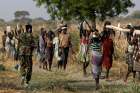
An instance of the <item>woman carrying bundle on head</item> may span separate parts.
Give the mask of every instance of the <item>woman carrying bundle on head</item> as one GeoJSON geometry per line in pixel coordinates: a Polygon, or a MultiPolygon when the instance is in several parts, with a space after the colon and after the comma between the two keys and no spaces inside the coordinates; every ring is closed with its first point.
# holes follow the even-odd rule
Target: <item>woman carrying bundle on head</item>
{"type": "Polygon", "coordinates": [[[102,33],[101,40],[102,40],[103,52],[103,59],[102,60],[103,66],[106,70],[106,74],[105,78],[108,79],[109,79],[109,73],[112,66],[113,60],[114,46],[113,40],[111,36],[116,34],[115,33],[112,29],[110,29],[106,28],[106,25],[111,25],[111,24],[108,20],[106,23],[105,21],[104,29],[102,33]]]}
{"type": "Polygon", "coordinates": [[[137,47],[138,43],[138,38],[135,36],[133,36],[134,30],[134,28],[133,27],[129,28],[131,29],[130,32],[127,32],[127,38],[128,46],[126,52],[126,63],[128,66],[128,68],[127,73],[125,77],[124,82],[127,82],[127,79],[130,73],[133,73],[133,78],[135,79],[136,74],[136,70],[134,70],[134,62],[135,60],[136,62],[135,57],[137,57],[134,52],[136,52],[139,50],[137,49],[135,48],[139,48],[137,47]],[[135,51],[134,51],[135,49],[137,50],[135,51]]]}
{"type": "Polygon", "coordinates": [[[106,28],[109,28],[123,32],[125,32],[127,36],[128,46],[126,52],[126,62],[128,65],[128,69],[127,73],[125,77],[125,80],[123,81],[127,82],[127,79],[130,73],[133,73],[133,77],[135,80],[136,72],[140,72],[140,61],[139,63],[140,57],[140,30],[133,29],[135,28],[131,25],[128,25],[126,29],[118,27],[111,25],[107,25],[106,28]]]}

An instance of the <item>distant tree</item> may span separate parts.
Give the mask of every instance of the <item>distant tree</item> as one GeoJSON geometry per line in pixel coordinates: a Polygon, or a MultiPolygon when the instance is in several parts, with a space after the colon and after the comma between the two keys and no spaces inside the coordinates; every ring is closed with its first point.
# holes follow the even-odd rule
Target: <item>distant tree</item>
{"type": "Polygon", "coordinates": [[[0,19],[0,22],[5,22],[5,20],[4,19],[0,19]]]}
{"type": "Polygon", "coordinates": [[[44,18],[40,17],[36,18],[34,20],[46,21],[44,18]]]}
{"type": "Polygon", "coordinates": [[[35,17],[32,21],[33,23],[40,24],[47,22],[46,21],[44,18],[40,17],[36,18],[35,17]]]}
{"type": "Polygon", "coordinates": [[[5,20],[0,18],[0,25],[2,28],[5,24],[6,23],[5,20]]]}
{"type": "Polygon", "coordinates": [[[135,11],[131,14],[127,17],[134,18],[140,18],[140,10],[137,10],[135,11]]]}
{"type": "Polygon", "coordinates": [[[24,19],[30,15],[31,14],[27,11],[17,11],[14,13],[15,19],[20,19],[18,20],[24,19]]]}
{"type": "Polygon", "coordinates": [[[45,7],[52,18],[53,19],[58,19],[69,20],[74,19],[83,20],[87,19],[92,20],[95,24],[95,20],[97,17],[101,19],[102,20],[106,19],[107,16],[112,17],[117,16],[122,13],[127,13],[129,7],[133,7],[134,6],[134,2],[133,4],[132,0],[32,0],[36,2],[37,6],[45,6],[45,7]]]}

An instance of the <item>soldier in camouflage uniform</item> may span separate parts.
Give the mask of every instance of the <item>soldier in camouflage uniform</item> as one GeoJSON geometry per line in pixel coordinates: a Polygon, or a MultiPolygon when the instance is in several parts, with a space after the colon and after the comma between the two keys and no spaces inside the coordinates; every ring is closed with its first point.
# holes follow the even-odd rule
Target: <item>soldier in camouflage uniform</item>
{"type": "Polygon", "coordinates": [[[17,27],[15,29],[15,37],[17,40],[17,44],[16,51],[15,60],[19,61],[17,60],[19,60],[19,43],[20,41],[18,39],[20,36],[24,31],[23,27],[21,26],[23,25],[18,26],[17,24],[17,27]]]}
{"type": "Polygon", "coordinates": [[[21,60],[20,65],[21,66],[20,70],[22,78],[21,84],[23,85],[25,82],[25,86],[28,86],[30,79],[31,81],[32,69],[32,54],[34,47],[34,42],[32,34],[32,26],[30,25],[26,25],[26,32],[22,33],[19,38],[20,42],[19,44],[20,48],[19,46],[20,56],[20,62],[21,60]]]}

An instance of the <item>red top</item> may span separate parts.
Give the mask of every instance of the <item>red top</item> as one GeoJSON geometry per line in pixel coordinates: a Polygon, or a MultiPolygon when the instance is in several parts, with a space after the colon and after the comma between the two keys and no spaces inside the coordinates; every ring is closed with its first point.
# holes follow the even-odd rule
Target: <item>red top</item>
{"type": "Polygon", "coordinates": [[[112,66],[112,57],[114,50],[113,44],[113,40],[109,38],[105,38],[107,39],[104,39],[102,43],[103,43],[103,65],[106,69],[110,69],[112,66]]]}

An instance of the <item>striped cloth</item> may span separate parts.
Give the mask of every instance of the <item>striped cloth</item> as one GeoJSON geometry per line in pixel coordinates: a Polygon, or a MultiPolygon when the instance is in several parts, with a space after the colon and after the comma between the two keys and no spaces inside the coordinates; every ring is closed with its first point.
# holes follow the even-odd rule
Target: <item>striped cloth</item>
{"type": "Polygon", "coordinates": [[[100,48],[101,44],[99,43],[95,43],[97,42],[90,44],[90,49],[94,51],[101,51],[101,46],[100,48]]]}

